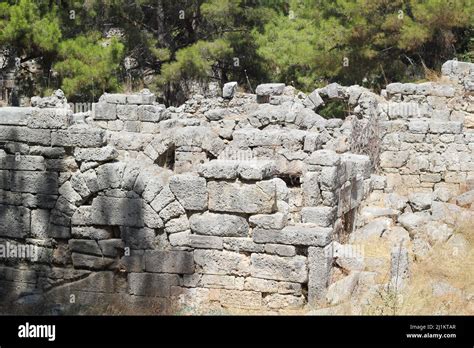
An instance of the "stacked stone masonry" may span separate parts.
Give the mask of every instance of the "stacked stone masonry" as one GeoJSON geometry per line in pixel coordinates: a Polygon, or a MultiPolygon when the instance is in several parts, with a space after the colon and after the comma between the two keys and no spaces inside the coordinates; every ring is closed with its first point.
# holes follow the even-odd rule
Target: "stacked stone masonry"
{"type": "MultiPolygon", "coordinates": [[[[349,222],[370,192],[398,193],[423,192],[437,195],[443,203],[474,188],[474,65],[449,60],[443,67],[444,82],[413,84],[392,83],[379,95],[359,86],[344,87],[334,83],[306,95],[285,84],[265,84],[258,87],[255,95],[237,92],[235,83],[224,87],[223,98],[206,99],[198,94],[178,108],[158,104],[147,89],[137,94],[104,94],[89,113],[74,114],[64,101],[54,108],[40,101],[33,108],[0,108],[0,243],[6,245],[33,246],[34,258],[0,258],[0,301],[4,312],[44,306],[44,313],[76,313],[81,306],[121,303],[131,312],[171,313],[192,308],[231,309],[261,312],[284,312],[317,306],[325,300],[334,264],[329,247],[344,240],[354,227],[349,222]],[[342,100],[351,106],[351,114],[344,119],[325,119],[316,113],[331,99],[342,100]],[[353,135],[355,128],[368,130],[374,123],[378,128],[374,151],[369,153],[366,138],[353,135]],[[13,304],[15,309],[7,309],[6,304],[13,304]]],[[[467,196],[465,204],[474,204],[467,196]]]]}

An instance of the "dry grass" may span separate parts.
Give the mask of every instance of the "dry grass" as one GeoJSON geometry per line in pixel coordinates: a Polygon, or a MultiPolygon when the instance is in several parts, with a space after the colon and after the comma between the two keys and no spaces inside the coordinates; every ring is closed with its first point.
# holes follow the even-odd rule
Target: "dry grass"
{"type": "Polygon", "coordinates": [[[446,244],[435,245],[428,256],[421,260],[414,261],[412,264],[410,281],[404,290],[396,293],[385,288],[379,291],[378,295],[365,310],[365,314],[431,315],[470,315],[474,314],[474,304],[472,300],[474,293],[474,218],[458,225],[455,232],[463,236],[469,244],[468,250],[464,252],[453,252],[453,249],[446,244]],[[433,283],[449,284],[451,288],[443,294],[433,295],[433,283]]]}

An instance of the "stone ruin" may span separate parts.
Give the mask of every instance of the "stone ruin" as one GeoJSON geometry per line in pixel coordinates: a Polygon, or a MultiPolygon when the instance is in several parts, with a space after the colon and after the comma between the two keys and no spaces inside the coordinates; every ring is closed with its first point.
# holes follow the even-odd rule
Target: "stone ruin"
{"type": "Polygon", "coordinates": [[[348,257],[340,250],[369,236],[388,238],[399,248],[393,252],[403,259],[392,272],[390,282],[406,279],[410,274],[406,242],[411,242],[414,255],[423,255],[435,241],[451,242],[453,218],[472,217],[474,206],[474,64],[450,61],[444,63],[440,82],[392,83],[379,95],[359,86],[344,87],[334,83],[306,95],[280,83],[258,85],[255,95],[238,92],[236,83],[225,84],[221,98],[207,98],[197,95],[179,107],[167,107],[156,102],[155,95],[146,90],[136,94],[104,94],[91,112],[73,113],[60,90],[48,98],[32,98],[32,107],[0,107],[0,247],[0,264],[0,305],[2,313],[78,313],[95,307],[99,313],[212,313],[216,311],[259,313],[283,313],[321,308],[351,298],[359,288],[370,286],[371,273],[360,257],[348,257]],[[326,119],[317,114],[330,101],[339,101],[347,107],[347,118],[326,119]]]}

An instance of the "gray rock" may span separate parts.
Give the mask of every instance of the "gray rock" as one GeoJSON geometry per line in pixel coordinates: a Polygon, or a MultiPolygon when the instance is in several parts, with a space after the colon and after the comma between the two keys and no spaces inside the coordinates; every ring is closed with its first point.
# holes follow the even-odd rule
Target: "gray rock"
{"type": "Polygon", "coordinates": [[[237,90],[238,85],[237,82],[233,81],[235,82],[229,82],[225,84],[224,83],[222,95],[224,99],[232,99],[234,95],[237,90]]]}
{"type": "Polygon", "coordinates": [[[167,251],[151,250],[147,250],[145,253],[145,268],[146,272],[166,273],[190,274],[194,273],[194,268],[193,253],[185,251],[167,251]]]}
{"type": "Polygon", "coordinates": [[[265,253],[270,254],[287,257],[295,256],[296,255],[296,251],[295,247],[290,245],[270,244],[266,244],[265,247],[265,253]]]}
{"type": "Polygon", "coordinates": [[[208,184],[209,198],[209,210],[213,211],[222,212],[245,213],[250,214],[271,213],[274,211],[276,203],[275,197],[276,193],[275,184],[270,181],[262,181],[255,184],[246,184],[210,181],[208,184]]]}
{"type": "Polygon", "coordinates": [[[76,148],[74,152],[74,156],[77,161],[100,161],[98,162],[108,161],[112,160],[118,157],[118,152],[112,146],[106,146],[101,148],[76,148]]]}
{"type": "Polygon", "coordinates": [[[335,282],[329,286],[327,291],[326,298],[328,303],[332,305],[339,304],[350,299],[357,285],[359,278],[359,272],[354,272],[349,275],[335,282]]]}
{"type": "Polygon", "coordinates": [[[72,260],[74,268],[79,268],[91,269],[95,270],[106,269],[114,263],[114,258],[106,258],[101,256],[85,255],[87,254],[77,253],[73,252],[71,256],[72,256],[72,260]]]}
{"type": "Polygon", "coordinates": [[[255,227],[265,229],[281,229],[286,226],[288,219],[288,215],[279,212],[272,214],[260,214],[254,215],[249,218],[249,221],[252,227],[255,227]]]}
{"type": "Polygon", "coordinates": [[[102,256],[102,252],[98,245],[97,241],[93,240],[81,239],[73,239],[68,241],[69,249],[73,252],[92,255],[102,256]]]}
{"type": "Polygon", "coordinates": [[[261,254],[251,254],[251,275],[256,278],[269,279],[302,283],[306,283],[308,276],[308,272],[306,262],[306,257],[302,256],[287,257],[283,257],[261,254]]]}
{"type": "Polygon", "coordinates": [[[169,184],[170,189],[184,208],[190,210],[198,211],[207,209],[208,196],[205,179],[197,176],[186,174],[176,175],[171,178],[169,184]]]}
{"type": "Polygon", "coordinates": [[[414,212],[415,211],[420,211],[430,209],[432,201],[433,201],[433,194],[430,192],[414,192],[409,195],[409,202],[414,212]]]}
{"type": "Polygon", "coordinates": [[[398,222],[407,230],[408,230],[411,235],[413,235],[420,231],[422,226],[427,223],[429,219],[426,215],[418,213],[404,213],[398,217],[398,222]]]}
{"type": "Polygon", "coordinates": [[[233,237],[223,237],[223,245],[224,249],[239,252],[264,252],[264,245],[255,243],[251,238],[233,237]]]}
{"type": "Polygon", "coordinates": [[[175,274],[132,273],[130,273],[127,280],[128,286],[128,290],[129,294],[134,295],[140,296],[161,297],[169,297],[171,294],[171,287],[179,285],[179,276],[175,274]]]}
{"type": "Polygon", "coordinates": [[[301,212],[302,222],[305,223],[312,223],[322,227],[330,227],[334,222],[336,218],[336,208],[322,206],[318,207],[306,207],[302,208],[301,212]]]}
{"type": "Polygon", "coordinates": [[[300,224],[292,226],[288,226],[281,230],[275,230],[255,229],[253,232],[253,240],[257,243],[266,243],[281,244],[296,245],[319,246],[324,246],[330,243],[332,238],[332,228],[326,228],[311,224],[300,224]]]}
{"type": "Polygon", "coordinates": [[[200,249],[194,251],[194,260],[198,267],[198,272],[206,274],[235,275],[244,276],[250,273],[250,259],[244,255],[237,253],[224,250],[225,251],[215,250],[206,250],[200,249]]]}
{"type": "Polygon", "coordinates": [[[17,238],[24,238],[30,231],[30,223],[31,219],[30,210],[26,208],[20,206],[16,206],[6,205],[0,204],[0,216],[2,217],[0,220],[0,236],[6,237],[17,238]]]}
{"type": "Polygon", "coordinates": [[[227,237],[246,237],[248,234],[249,226],[245,218],[240,216],[227,214],[219,214],[207,212],[201,214],[194,214],[190,217],[189,221],[192,232],[197,234],[227,237]]]}
{"type": "Polygon", "coordinates": [[[261,84],[257,86],[256,91],[257,96],[263,96],[280,95],[282,94],[285,87],[285,84],[281,83],[268,83],[266,84],[261,84]]]}
{"type": "Polygon", "coordinates": [[[237,176],[238,161],[234,160],[213,160],[199,166],[198,170],[201,176],[206,178],[219,179],[235,179],[237,176]]]}

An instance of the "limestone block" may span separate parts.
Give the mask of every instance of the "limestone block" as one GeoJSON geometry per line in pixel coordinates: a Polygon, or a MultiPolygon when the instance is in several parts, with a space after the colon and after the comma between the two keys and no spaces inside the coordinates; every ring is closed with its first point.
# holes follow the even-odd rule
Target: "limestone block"
{"type": "Polygon", "coordinates": [[[211,181],[207,185],[209,193],[209,210],[220,212],[229,212],[253,214],[266,213],[271,213],[275,210],[276,200],[276,191],[275,184],[270,181],[261,181],[254,184],[247,184],[211,181]]]}
{"type": "Polygon", "coordinates": [[[206,181],[204,178],[189,174],[176,175],[171,178],[169,184],[170,189],[184,208],[188,210],[198,211],[207,209],[208,195],[206,185],[206,181]]]}
{"type": "Polygon", "coordinates": [[[255,229],[253,232],[253,240],[257,243],[268,243],[281,244],[296,245],[319,246],[324,246],[330,243],[332,238],[332,228],[326,228],[311,224],[299,224],[292,226],[288,226],[281,230],[275,230],[255,229]]]}
{"type": "Polygon", "coordinates": [[[283,257],[261,254],[251,254],[251,275],[256,278],[287,281],[301,283],[307,282],[308,272],[306,262],[306,257],[302,256],[287,257],[283,257]]]}
{"type": "Polygon", "coordinates": [[[228,214],[221,214],[206,212],[202,214],[194,214],[189,218],[190,227],[193,233],[205,235],[228,237],[244,237],[248,236],[249,226],[246,219],[240,216],[228,214]]]}
{"type": "Polygon", "coordinates": [[[165,273],[190,274],[194,273],[194,268],[193,253],[185,251],[171,251],[149,250],[145,250],[145,268],[146,272],[165,273]]]}

